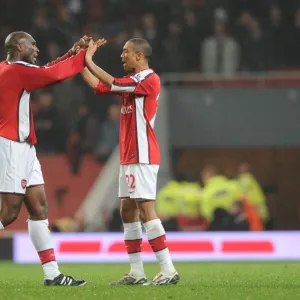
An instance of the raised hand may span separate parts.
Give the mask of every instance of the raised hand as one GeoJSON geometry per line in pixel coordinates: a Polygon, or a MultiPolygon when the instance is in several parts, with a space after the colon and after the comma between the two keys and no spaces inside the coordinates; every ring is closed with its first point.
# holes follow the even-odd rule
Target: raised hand
{"type": "Polygon", "coordinates": [[[92,39],[92,37],[89,37],[85,35],[86,36],[81,37],[79,41],[75,42],[72,48],[71,49],[71,50],[73,54],[74,55],[78,53],[83,49],[86,49],[89,45],[89,43],[92,39]]]}
{"type": "Polygon", "coordinates": [[[101,39],[99,39],[95,42],[92,40],[89,41],[89,44],[88,49],[86,54],[86,58],[89,59],[91,59],[98,48],[106,44],[107,41],[103,38],[101,39]]]}

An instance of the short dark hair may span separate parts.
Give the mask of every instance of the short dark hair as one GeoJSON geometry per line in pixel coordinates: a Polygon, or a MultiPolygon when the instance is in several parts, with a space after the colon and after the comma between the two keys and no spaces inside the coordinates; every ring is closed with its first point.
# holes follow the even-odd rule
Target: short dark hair
{"type": "Polygon", "coordinates": [[[147,40],[140,38],[133,38],[128,41],[134,45],[136,51],[141,52],[143,53],[146,59],[149,59],[152,54],[152,48],[150,44],[147,40]]]}
{"type": "Polygon", "coordinates": [[[4,51],[6,55],[11,53],[15,50],[17,45],[20,41],[21,39],[29,36],[30,35],[25,32],[21,31],[18,31],[10,33],[7,37],[6,37],[4,45],[4,51]]]}

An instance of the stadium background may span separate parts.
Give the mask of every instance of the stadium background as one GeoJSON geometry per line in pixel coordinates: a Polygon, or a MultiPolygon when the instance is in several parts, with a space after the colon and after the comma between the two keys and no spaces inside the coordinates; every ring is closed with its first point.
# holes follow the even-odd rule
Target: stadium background
{"type": "MultiPolygon", "coordinates": [[[[39,61],[41,65],[62,55],[84,34],[97,38],[103,35],[109,43],[95,54],[95,62],[114,76],[123,76],[123,70],[119,58],[123,44],[129,37],[144,37],[152,43],[154,54],[149,63],[161,76],[163,87],[156,129],[161,145],[163,161],[158,184],[160,193],[158,197],[158,207],[167,229],[177,232],[169,236],[177,260],[194,259],[300,259],[299,246],[287,247],[300,239],[300,204],[298,183],[300,179],[300,6],[298,1],[214,0],[29,0],[25,1],[7,0],[0,5],[0,35],[2,42],[11,31],[24,30],[33,35],[40,50],[39,61]],[[247,231],[242,233],[228,232],[241,229],[219,226],[214,234],[202,216],[203,172],[213,166],[218,169],[216,176],[221,174],[238,184],[241,168],[248,168],[252,181],[259,184],[254,193],[262,190],[263,194],[254,199],[242,190],[240,199],[242,204],[239,212],[247,231]]],[[[61,84],[32,94],[38,142],[37,149],[46,182],[51,229],[61,234],[55,235],[58,258],[66,262],[70,256],[72,261],[127,260],[122,243],[121,223],[118,214],[117,185],[118,163],[118,123],[120,100],[111,96],[95,96],[78,75],[77,76],[61,84]],[[65,232],[77,232],[69,235],[65,232]]],[[[25,208],[17,221],[1,233],[1,257],[14,257],[17,262],[36,262],[37,258],[28,242],[25,208]]],[[[1,47],[0,56],[5,57],[1,47]]],[[[226,211],[232,213],[231,205],[226,211]]],[[[146,257],[149,250],[145,244],[146,257]]]]}

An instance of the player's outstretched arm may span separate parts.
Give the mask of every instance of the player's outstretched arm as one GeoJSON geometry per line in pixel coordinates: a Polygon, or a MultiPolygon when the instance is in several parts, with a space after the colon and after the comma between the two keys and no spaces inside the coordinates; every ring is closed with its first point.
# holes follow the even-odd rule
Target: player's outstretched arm
{"type": "Polygon", "coordinates": [[[93,90],[95,94],[112,94],[119,95],[119,93],[113,92],[96,77],[91,73],[87,67],[80,72],[82,77],[89,87],[93,90]]]}
{"type": "Polygon", "coordinates": [[[85,60],[86,60],[86,64],[89,69],[96,77],[99,80],[105,85],[110,88],[114,80],[114,77],[109,74],[105,71],[99,67],[93,62],[92,58],[97,49],[102,46],[106,44],[106,40],[104,39],[99,39],[98,41],[94,42],[91,40],[88,47],[85,60]]]}
{"type": "Polygon", "coordinates": [[[15,63],[14,66],[17,70],[17,72],[22,82],[24,89],[28,92],[49,86],[50,85],[57,83],[73,76],[77,74],[82,71],[85,66],[85,56],[86,52],[85,50],[74,56],[68,59],[50,67],[45,68],[43,67],[37,67],[33,65],[29,64],[19,64],[15,63]]]}
{"type": "Polygon", "coordinates": [[[64,61],[69,58],[73,56],[73,54],[72,50],[69,50],[67,53],[60,57],[59,57],[55,60],[46,64],[44,67],[50,67],[55,65],[63,61],[64,61]]]}
{"type": "Polygon", "coordinates": [[[89,42],[92,38],[85,35],[76,42],[74,44],[70,50],[64,55],[61,57],[60,57],[53,61],[46,64],[45,67],[49,67],[57,64],[73,56],[74,55],[78,54],[81,49],[85,49],[88,48],[89,42]]]}
{"type": "Polygon", "coordinates": [[[95,91],[99,83],[99,80],[89,71],[87,67],[85,67],[80,73],[82,77],[89,87],[94,91],[95,91]]]}

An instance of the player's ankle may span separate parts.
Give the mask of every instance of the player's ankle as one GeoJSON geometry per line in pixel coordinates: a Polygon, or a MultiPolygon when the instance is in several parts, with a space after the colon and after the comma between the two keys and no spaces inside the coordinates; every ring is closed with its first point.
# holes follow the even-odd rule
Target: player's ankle
{"type": "Polygon", "coordinates": [[[141,270],[131,269],[129,273],[131,276],[138,278],[142,277],[146,277],[144,271],[141,270]]]}
{"type": "Polygon", "coordinates": [[[170,276],[175,274],[176,272],[175,268],[171,268],[167,269],[161,269],[161,273],[166,276],[170,276]]]}

